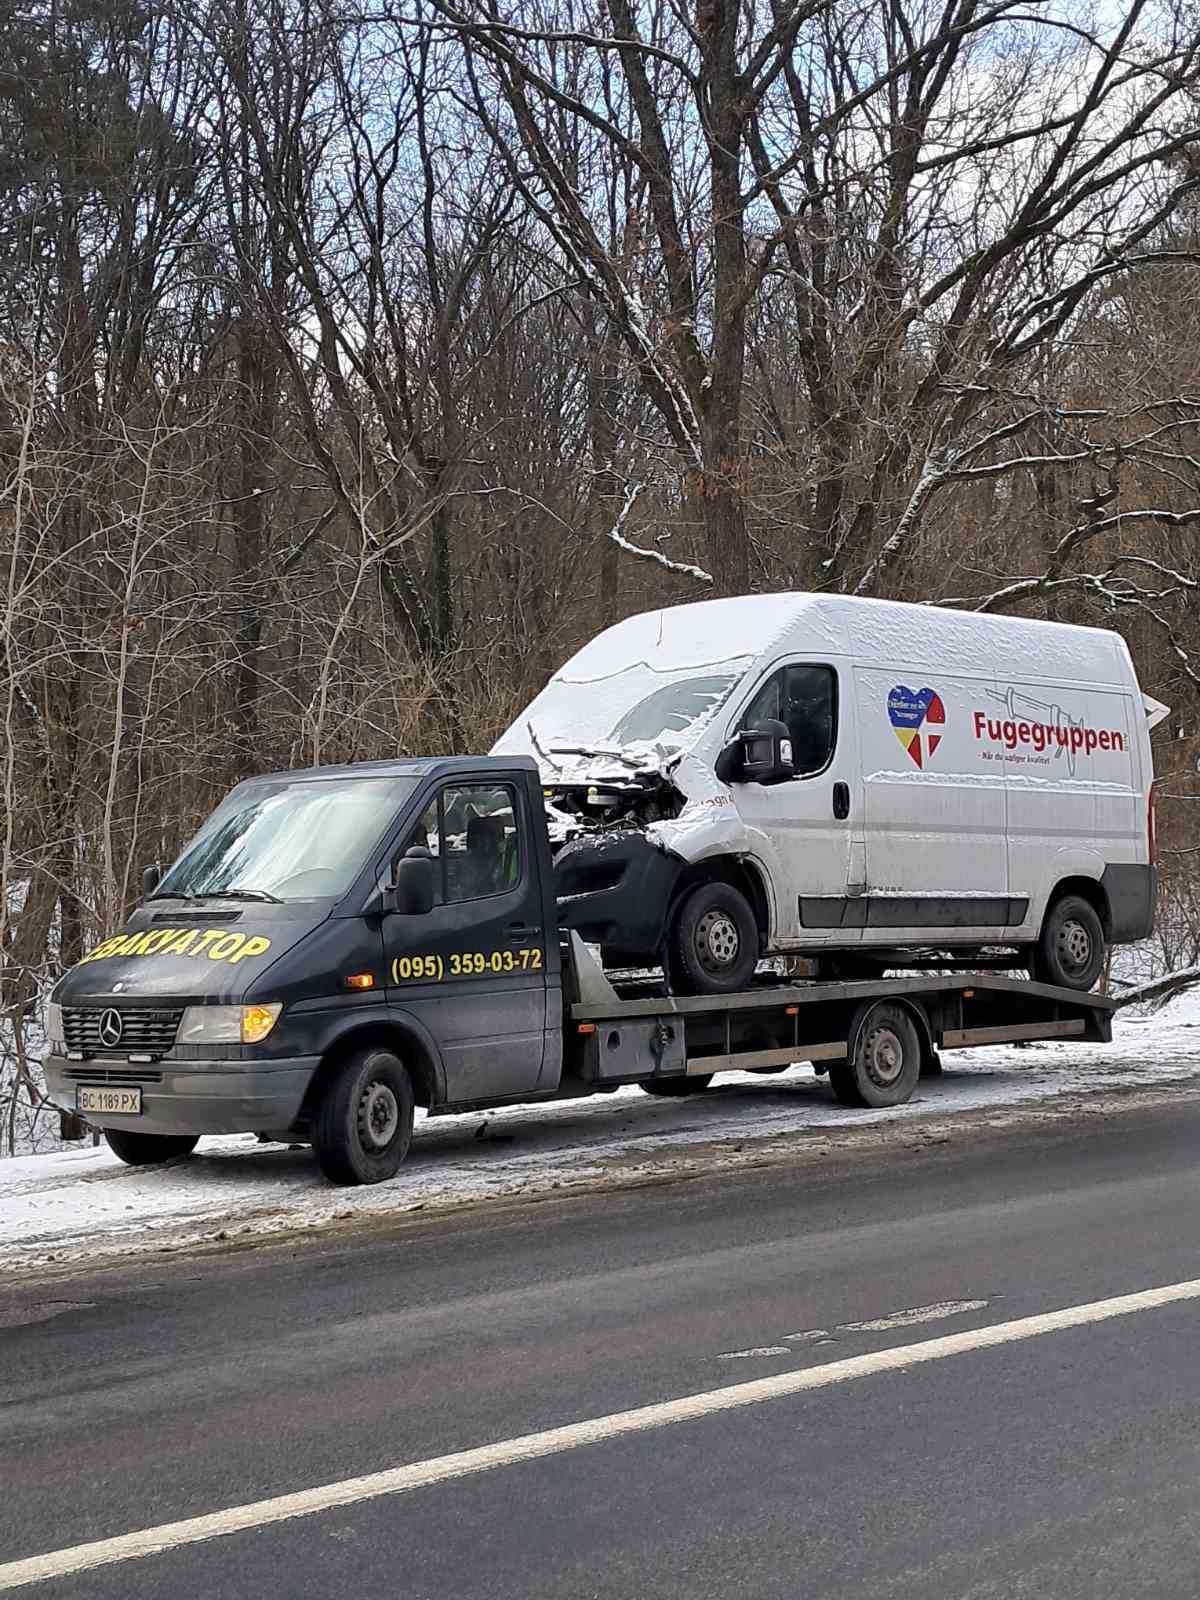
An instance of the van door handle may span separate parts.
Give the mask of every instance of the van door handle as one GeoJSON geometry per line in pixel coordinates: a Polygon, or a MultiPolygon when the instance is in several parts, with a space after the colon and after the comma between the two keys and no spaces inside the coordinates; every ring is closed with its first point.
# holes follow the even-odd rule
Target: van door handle
{"type": "Polygon", "coordinates": [[[509,923],[505,930],[508,941],[514,943],[526,942],[534,935],[536,930],[531,926],[523,922],[518,922],[509,923]]]}
{"type": "Polygon", "coordinates": [[[850,808],[850,792],[847,782],[834,782],[832,796],[833,814],[836,819],[843,820],[849,816],[850,808]]]}

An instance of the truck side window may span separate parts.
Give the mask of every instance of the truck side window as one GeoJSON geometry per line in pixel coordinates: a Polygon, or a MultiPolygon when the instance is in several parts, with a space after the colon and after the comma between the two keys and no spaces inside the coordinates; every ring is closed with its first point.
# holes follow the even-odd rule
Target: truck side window
{"type": "Polygon", "coordinates": [[[519,885],[522,871],[522,841],[515,792],[506,785],[449,785],[441,790],[405,843],[405,848],[426,844],[438,859],[440,867],[437,903],[455,903],[503,893],[519,885]]]}
{"type": "Polygon", "coordinates": [[[750,729],[765,720],[781,720],[787,725],[792,744],[795,773],[799,778],[819,772],[830,762],[836,742],[836,715],[837,707],[836,676],[832,668],[821,665],[795,664],[781,668],[764,683],[740,719],[740,726],[750,729]]]}

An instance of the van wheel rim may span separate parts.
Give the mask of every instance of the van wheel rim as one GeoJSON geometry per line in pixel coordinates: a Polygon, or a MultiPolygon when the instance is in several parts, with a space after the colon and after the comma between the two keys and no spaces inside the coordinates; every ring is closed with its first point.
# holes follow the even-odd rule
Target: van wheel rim
{"type": "Polygon", "coordinates": [[[366,1087],[359,1101],[357,1123],[360,1140],[365,1149],[376,1151],[386,1148],[395,1135],[400,1121],[399,1103],[391,1087],[383,1082],[375,1081],[366,1087]]]}
{"type": "Polygon", "coordinates": [[[1088,929],[1080,922],[1074,919],[1067,919],[1059,930],[1056,941],[1056,947],[1060,962],[1066,970],[1081,971],[1087,967],[1092,957],[1092,940],[1088,929]]]}
{"type": "Polygon", "coordinates": [[[740,949],[740,936],[736,923],[725,911],[713,910],[704,914],[697,926],[694,942],[698,958],[707,970],[725,970],[736,962],[740,949]]]}
{"type": "Polygon", "coordinates": [[[886,1026],[871,1030],[866,1036],[863,1049],[863,1065],[870,1080],[879,1088],[890,1088],[898,1081],[904,1069],[905,1055],[903,1043],[898,1034],[886,1026]]]}

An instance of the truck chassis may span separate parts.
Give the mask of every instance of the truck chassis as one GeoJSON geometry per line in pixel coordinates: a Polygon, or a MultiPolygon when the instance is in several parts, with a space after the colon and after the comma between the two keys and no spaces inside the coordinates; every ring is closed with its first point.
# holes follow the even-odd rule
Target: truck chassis
{"type": "Polygon", "coordinates": [[[575,976],[575,993],[569,1007],[567,1072],[595,1090],[639,1082],[653,1093],[684,1094],[706,1086],[715,1073],[735,1071],[775,1072],[806,1061],[829,1075],[836,1097],[848,1105],[899,1105],[909,1098],[919,1077],[940,1072],[940,1051],[988,1045],[1074,1038],[1101,1043],[1110,1041],[1114,1003],[1103,997],[1020,979],[977,973],[842,982],[764,983],[738,994],[685,997],[619,991],[576,935],[571,935],[569,969],[575,976]]]}

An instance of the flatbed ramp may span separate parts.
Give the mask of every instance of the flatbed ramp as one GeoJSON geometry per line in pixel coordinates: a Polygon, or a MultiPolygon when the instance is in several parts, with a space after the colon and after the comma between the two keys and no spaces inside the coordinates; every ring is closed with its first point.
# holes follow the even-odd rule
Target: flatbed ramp
{"type": "Polygon", "coordinates": [[[837,1098],[847,1104],[888,1106],[908,1100],[920,1076],[939,1071],[939,1052],[988,1045],[1074,1038],[1099,1043],[1110,1041],[1115,1003],[1105,997],[994,974],[901,977],[849,982],[768,983],[728,996],[621,995],[587,951],[572,950],[578,993],[569,1010],[579,1076],[598,1087],[638,1081],[652,1093],[685,1094],[706,1086],[715,1073],[731,1071],[775,1072],[805,1062],[828,1074],[837,1098]]]}

